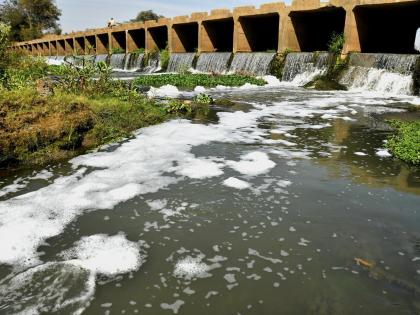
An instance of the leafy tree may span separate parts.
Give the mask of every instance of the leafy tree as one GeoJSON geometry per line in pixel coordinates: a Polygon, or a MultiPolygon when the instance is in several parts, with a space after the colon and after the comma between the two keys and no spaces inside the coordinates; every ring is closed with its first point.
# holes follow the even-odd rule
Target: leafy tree
{"type": "Polygon", "coordinates": [[[11,39],[17,41],[29,40],[41,37],[45,33],[60,33],[61,31],[58,23],[61,12],[58,8],[53,0],[5,0],[3,4],[0,5],[0,21],[11,26],[11,39]]]}
{"type": "Polygon", "coordinates": [[[164,16],[156,14],[151,10],[146,10],[148,11],[143,11],[139,12],[136,18],[131,20],[131,22],[144,22],[150,20],[158,20],[159,18],[163,18],[164,16]]]}
{"type": "Polygon", "coordinates": [[[7,68],[8,60],[8,54],[7,50],[9,46],[9,40],[10,28],[9,26],[5,24],[0,22],[0,81],[3,77],[4,73],[6,66],[7,68]]]}

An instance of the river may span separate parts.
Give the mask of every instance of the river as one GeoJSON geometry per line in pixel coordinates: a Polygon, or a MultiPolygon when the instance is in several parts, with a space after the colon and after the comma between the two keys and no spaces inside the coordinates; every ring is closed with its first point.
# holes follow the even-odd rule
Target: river
{"type": "Polygon", "coordinates": [[[140,130],[131,139],[47,168],[4,174],[0,179],[0,314],[7,314],[158,314],[412,314],[420,312],[420,170],[393,159],[384,148],[384,141],[390,132],[383,120],[396,117],[411,118],[417,114],[405,111],[411,103],[419,103],[419,98],[371,94],[363,92],[316,92],[284,85],[276,88],[242,89],[211,92],[215,98],[225,97],[235,102],[233,107],[213,107],[209,115],[189,120],[175,120],[140,130]]]}

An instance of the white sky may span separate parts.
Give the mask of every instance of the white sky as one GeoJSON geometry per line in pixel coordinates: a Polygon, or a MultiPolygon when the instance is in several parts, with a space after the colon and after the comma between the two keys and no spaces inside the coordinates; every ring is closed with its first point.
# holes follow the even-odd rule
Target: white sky
{"type": "MultiPolygon", "coordinates": [[[[193,12],[207,11],[218,8],[226,8],[230,9],[237,6],[251,5],[258,6],[263,3],[274,2],[269,0],[181,0],[88,0],[56,0],[58,7],[62,10],[61,25],[63,32],[68,32],[82,30],[89,28],[105,27],[109,18],[114,17],[117,22],[123,22],[134,18],[138,12],[150,9],[158,13],[167,17],[171,17],[179,15],[188,15],[193,12]]],[[[292,0],[286,0],[289,4],[292,0]]]]}

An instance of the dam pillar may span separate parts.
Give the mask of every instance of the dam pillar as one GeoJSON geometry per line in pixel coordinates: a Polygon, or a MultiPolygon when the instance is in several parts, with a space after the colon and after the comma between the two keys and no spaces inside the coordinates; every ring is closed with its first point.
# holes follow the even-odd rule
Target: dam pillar
{"type": "Polygon", "coordinates": [[[218,9],[213,11],[200,23],[199,38],[199,43],[198,52],[233,52],[234,32],[234,23],[233,16],[228,9],[218,9]]]}
{"type": "Polygon", "coordinates": [[[271,51],[278,52],[280,48],[280,16],[283,15],[286,9],[284,3],[270,3],[262,5],[258,10],[252,6],[235,8],[233,12],[234,22],[234,39],[233,52],[266,52],[271,51]]]}

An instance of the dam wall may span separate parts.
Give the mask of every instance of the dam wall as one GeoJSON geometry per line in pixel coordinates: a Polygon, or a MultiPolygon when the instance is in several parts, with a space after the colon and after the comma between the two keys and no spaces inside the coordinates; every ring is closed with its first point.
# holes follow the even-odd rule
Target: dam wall
{"type": "Polygon", "coordinates": [[[224,9],[216,9],[209,12],[197,12],[187,16],[178,16],[171,19],[163,18],[156,21],[122,24],[112,28],[95,29],[25,42],[15,43],[12,48],[33,55],[48,56],[85,55],[121,53],[129,53],[139,51],[149,52],[168,48],[171,53],[258,52],[282,52],[288,50],[299,52],[325,51],[333,33],[344,34],[346,41],[343,53],[357,52],[368,53],[415,54],[414,45],[416,32],[420,25],[420,0],[331,0],[325,3],[318,0],[294,0],[290,6],[280,2],[264,4],[257,8],[253,6],[239,7],[232,10],[224,9]]]}

